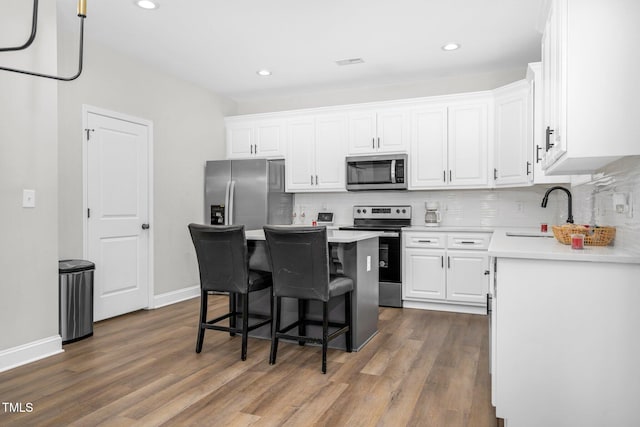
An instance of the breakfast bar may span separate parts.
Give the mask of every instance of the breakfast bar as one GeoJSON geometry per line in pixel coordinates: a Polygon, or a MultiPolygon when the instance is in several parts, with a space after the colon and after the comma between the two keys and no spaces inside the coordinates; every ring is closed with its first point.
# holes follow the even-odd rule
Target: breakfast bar
{"type": "MultiPolygon", "coordinates": [[[[378,232],[365,231],[327,230],[331,274],[343,274],[354,280],[354,287],[352,299],[353,327],[353,350],[358,352],[378,331],[378,232]]],[[[263,230],[248,230],[246,234],[249,256],[250,268],[270,271],[265,238],[263,230]]],[[[251,293],[250,306],[253,313],[268,314],[270,305],[270,290],[251,293]]],[[[297,318],[297,301],[292,299],[283,299],[282,325],[292,322],[297,318]]],[[[329,304],[329,314],[331,321],[344,321],[344,300],[339,298],[329,304]]],[[[322,305],[312,300],[308,305],[307,317],[313,319],[321,319],[322,305]]],[[[251,336],[263,338],[271,338],[270,325],[252,331],[251,336]]],[[[346,349],[344,334],[332,341],[329,346],[333,348],[346,349]]],[[[321,337],[320,327],[309,326],[310,333],[321,337]]]]}

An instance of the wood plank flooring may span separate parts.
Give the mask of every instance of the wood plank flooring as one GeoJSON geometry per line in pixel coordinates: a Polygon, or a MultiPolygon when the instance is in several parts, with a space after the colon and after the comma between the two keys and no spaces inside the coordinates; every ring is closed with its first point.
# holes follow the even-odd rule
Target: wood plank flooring
{"type": "MultiPolygon", "coordinates": [[[[206,331],[202,354],[195,354],[195,347],[199,300],[195,299],[151,311],[142,311],[96,323],[93,337],[64,346],[64,353],[0,374],[0,401],[34,405],[32,412],[12,413],[0,405],[0,426],[159,426],[409,426],[496,426],[495,412],[490,403],[490,377],[488,371],[488,330],[486,317],[409,309],[380,308],[379,333],[360,352],[348,353],[329,348],[327,375],[322,375],[320,348],[282,342],[279,347],[277,365],[268,365],[269,341],[249,338],[248,360],[240,361],[240,338],[216,331],[206,331]]],[[[210,314],[223,313],[228,304],[226,296],[212,296],[210,300],[210,314]]]]}

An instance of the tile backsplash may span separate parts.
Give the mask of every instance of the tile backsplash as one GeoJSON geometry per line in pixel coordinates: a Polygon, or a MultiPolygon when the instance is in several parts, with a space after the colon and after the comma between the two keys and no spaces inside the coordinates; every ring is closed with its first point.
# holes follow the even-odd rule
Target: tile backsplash
{"type": "Polygon", "coordinates": [[[296,193],[294,205],[305,213],[305,223],[309,224],[319,211],[329,211],[334,213],[334,223],[339,224],[352,224],[352,206],[357,205],[388,205],[403,204],[412,206],[412,225],[424,225],[425,201],[436,201],[440,203],[442,215],[442,226],[498,226],[537,227],[542,222],[552,224],[565,222],[567,215],[566,194],[555,192],[551,194],[547,209],[541,208],[540,203],[548,186],[535,186],[516,189],[412,191],[321,193],[296,193]]]}
{"type": "Polygon", "coordinates": [[[640,253],[640,188],[640,156],[630,156],[622,159],[608,165],[594,174],[589,182],[574,187],[572,191],[574,196],[575,223],[585,223],[599,225],[615,226],[617,230],[614,245],[636,253],[640,253]],[[619,213],[614,205],[614,194],[619,194],[629,204],[626,211],[619,207],[619,213]]]}
{"type": "MultiPolygon", "coordinates": [[[[303,223],[308,224],[317,217],[317,212],[328,211],[334,213],[334,224],[352,224],[352,206],[357,205],[388,205],[403,204],[412,206],[412,225],[424,225],[425,201],[435,201],[440,202],[443,226],[487,226],[538,227],[540,223],[557,224],[565,223],[567,218],[567,196],[561,191],[552,192],[546,209],[540,206],[545,192],[551,185],[538,185],[529,187],[487,190],[456,190],[322,193],[296,193],[294,201],[297,218],[304,211],[303,223]]],[[[614,245],[640,254],[640,156],[630,156],[614,162],[592,175],[590,180],[572,188],[574,221],[578,224],[605,225],[614,226],[618,229],[614,245]],[[614,195],[619,193],[628,203],[628,211],[617,213],[613,200],[614,195]]]]}

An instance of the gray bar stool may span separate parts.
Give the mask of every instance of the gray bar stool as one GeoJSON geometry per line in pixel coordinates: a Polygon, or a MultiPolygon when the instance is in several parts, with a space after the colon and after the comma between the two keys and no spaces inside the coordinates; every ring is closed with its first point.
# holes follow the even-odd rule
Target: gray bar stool
{"type": "Polygon", "coordinates": [[[248,269],[248,253],[244,225],[220,226],[213,226],[194,224],[189,224],[189,229],[196,252],[200,275],[201,293],[200,317],[196,349],[197,354],[201,352],[203,343],[205,329],[209,329],[228,332],[233,336],[238,332],[242,337],[241,360],[246,360],[248,332],[270,323],[273,315],[273,304],[270,305],[271,312],[269,316],[255,314],[249,315],[249,293],[272,287],[271,273],[267,272],[248,269]],[[230,309],[228,313],[211,320],[207,320],[208,296],[210,291],[229,292],[230,309]],[[236,294],[241,297],[242,311],[238,312],[236,308],[236,294]],[[250,326],[248,322],[250,317],[260,319],[260,321],[250,326]],[[229,326],[216,325],[217,323],[229,318],[229,326]],[[241,327],[236,327],[236,319],[240,315],[242,319],[241,327]]]}
{"type": "Polygon", "coordinates": [[[292,227],[264,226],[264,230],[272,269],[273,291],[275,302],[275,317],[272,327],[272,340],[270,358],[270,364],[275,364],[279,338],[297,340],[302,346],[306,342],[322,344],[322,372],[326,374],[326,361],[328,342],[342,334],[346,334],[346,345],[348,353],[352,351],[352,323],[351,298],[354,285],[353,280],[345,276],[337,275],[330,275],[327,232],[325,227],[292,227]],[[282,328],[280,326],[282,302],[281,297],[298,298],[298,320],[282,328]],[[345,299],[345,323],[329,322],[328,315],[329,300],[342,295],[345,299]],[[306,318],[306,304],[308,300],[322,301],[323,307],[322,321],[306,318]],[[306,325],[322,325],[322,338],[306,336],[306,325]],[[298,335],[292,335],[287,332],[298,326],[298,335]],[[339,329],[329,334],[328,327],[336,327],[339,329]]]}

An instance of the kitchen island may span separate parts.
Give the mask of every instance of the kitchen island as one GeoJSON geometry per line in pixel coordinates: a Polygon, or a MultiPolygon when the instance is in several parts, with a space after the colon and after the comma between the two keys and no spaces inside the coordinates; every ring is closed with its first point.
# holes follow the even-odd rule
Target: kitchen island
{"type": "Polygon", "coordinates": [[[603,247],[587,246],[582,250],[574,250],[550,237],[525,237],[518,234],[509,236],[505,230],[495,230],[488,251],[493,260],[491,349],[492,399],[498,417],[505,419],[509,426],[539,426],[544,425],[565,426],[640,425],[640,413],[637,409],[637,401],[640,394],[640,339],[636,329],[640,321],[640,256],[615,246],[603,247]]]}
{"type": "MultiPolygon", "coordinates": [[[[352,345],[355,352],[359,350],[378,332],[378,240],[379,232],[361,231],[327,230],[331,274],[343,274],[354,280],[354,288],[352,302],[353,324],[352,345]]],[[[251,268],[270,271],[266,248],[266,243],[263,230],[247,230],[246,235],[250,258],[249,262],[251,268]]],[[[251,293],[250,300],[250,312],[265,314],[269,313],[270,297],[269,290],[251,293]]],[[[282,326],[297,320],[297,300],[283,297],[282,326]]],[[[337,298],[330,301],[329,310],[330,321],[344,322],[344,298],[337,298]]],[[[309,301],[307,318],[321,320],[322,303],[315,301],[309,301]]],[[[251,336],[270,339],[271,333],[269,325],[252,331],[251,336]]],[[[329,343],[331,348],[346,349],[346,336],[342,335],[329,343]]],[[[309,333],[321,336],[321,327],[308,326],[309,333]]]]}

